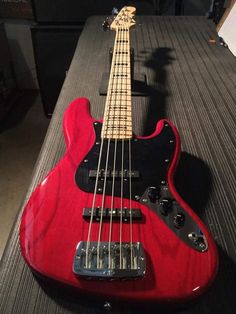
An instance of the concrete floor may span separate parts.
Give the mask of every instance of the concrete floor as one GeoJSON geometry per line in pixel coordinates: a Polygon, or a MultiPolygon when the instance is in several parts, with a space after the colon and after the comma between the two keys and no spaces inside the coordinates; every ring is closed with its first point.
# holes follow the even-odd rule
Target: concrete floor
{"type": "Polygon", "coordinates": [[[18,101],[11,110],[4,121],[0,121],[0,259],[1,259],[10,231],[20,207],[22,201],[29,185],[32,172],[50,121],[49,119],[44,116],[41,100],[37,92],[24,92],[18,101]]]}

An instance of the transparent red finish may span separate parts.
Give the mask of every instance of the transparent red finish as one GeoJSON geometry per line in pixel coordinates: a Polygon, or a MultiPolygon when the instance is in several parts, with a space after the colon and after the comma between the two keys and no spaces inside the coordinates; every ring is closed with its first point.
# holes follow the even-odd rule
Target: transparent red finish
{"type": "MultiPolygon", "coordinates": [[[[78,293],[83,292],[105,298],[143,302],[172,302],[185,301],[192,299],[201,294],[206,290],[213,280],[217,270],[218,258],[215,244],[207,229],[190,207],[181,199],[174,186],[173,178],[180,152],[180,143],[178,134],[175,127],[171,125],[176,137],[176,144],[175,153],[168,174],[168,183],[172,193],[180,204],[197,223],[206,236],[209,248],[204,254],[189,247],[174,234],[152,210],[136,201],[132,201],[132,208],[140,208],[145,219],[143,223],[133,224],[133,241],[140,241],[144,248],[147,260],[146,274],[142,279],[121,281],[108,281],[88,280],[76,277],[72,270],[73,259],[78,241],[87,241],[89,222],[82,218],[83,207],[91,207],[93,195],[80,190],[75,182],[75,171],[95,142],[94,121],[89,112],[89,101],[83,97],[73,101],[65,112],[63,125],[67,149],[63,158],[38,186],[33,193],[25,207],[22,217],[20,229],[20,242],[22,253],[27,263],[33,271],[42,275],[78,289],[78,293]]],[[[109,222],[103,222],[102,235],[101,241],[107,241],[109,230],[109,222]]],[[[119,241],[119,223],[113,223],[112,236],[113,241],[119,241]]],[[[129,224],[123,224],[123,241],[130,241],[129,224]]],[[[157,125],[156,131],[147,138],[157,136],[161,131],[165,120],[161,120],[157,125]]],[[[98,229],[98,223],[92,227],[91,240],[97,241],[98,229]]],[[[114,207],[120,203],[119,198],[115,197],[114,207]]],[[[101,194],[97,198],[97,203],[101,202],[101,194]]],[[[106,200],[110,205],[110,196],[106,196],[106,200]]],[[[129,200],[124,200],[124,206],[129,204],[129,200]]]]}

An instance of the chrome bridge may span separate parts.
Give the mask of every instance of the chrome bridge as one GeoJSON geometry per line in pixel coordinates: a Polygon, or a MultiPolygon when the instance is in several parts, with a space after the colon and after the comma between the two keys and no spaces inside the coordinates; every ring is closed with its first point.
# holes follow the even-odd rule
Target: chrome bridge
{"type": "Polygon", "coordinates": [[[74,258],[73,271],[77,276],[82,276],[88,279],[129,279],[141,277],[145,276],[146,263],[144,251],[140,242],[131,243],[129,242],[121,242],[123,243],[115,242],[88,242],[80,241],[77,246],[74,258]]]}

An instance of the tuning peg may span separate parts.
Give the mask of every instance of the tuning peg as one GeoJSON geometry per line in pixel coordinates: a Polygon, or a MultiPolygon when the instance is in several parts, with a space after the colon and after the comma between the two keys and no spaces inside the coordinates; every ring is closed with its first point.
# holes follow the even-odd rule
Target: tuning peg
{"type": "Polygon", "coordinates": [[[114,7],[112,10],[112,15],[114,16],[118,15],[119,11],[118,9],[114,7]]]}
{"type": "Polygon", "coordinates": [[[105,21],[103,22],[102,26],[104,31],[106,31],[110,29],[110,25],[111,25],[113,19],[111,17],[107,17],[105,21]]]}

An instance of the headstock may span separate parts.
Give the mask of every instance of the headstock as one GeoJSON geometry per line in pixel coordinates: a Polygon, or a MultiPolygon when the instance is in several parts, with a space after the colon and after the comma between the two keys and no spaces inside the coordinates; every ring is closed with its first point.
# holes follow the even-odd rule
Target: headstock
{"type": "Polygon", "coordinates": [[[129,6],[125,6],[120,10],[118,14],[113,21],[110,26],[110,30],[111,29],[116,31],[118,28],[124,27],[129,28],[135,25],[135,21],[133,18],[135,14],[137,8],[129,6]]]}

